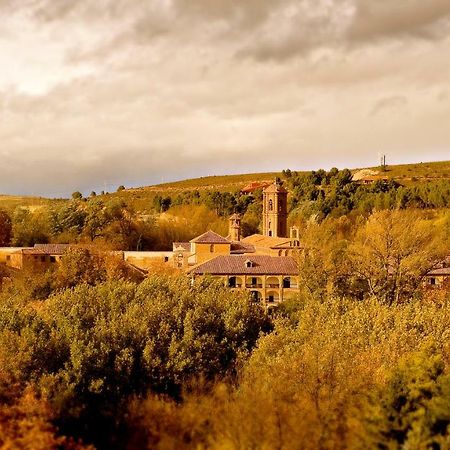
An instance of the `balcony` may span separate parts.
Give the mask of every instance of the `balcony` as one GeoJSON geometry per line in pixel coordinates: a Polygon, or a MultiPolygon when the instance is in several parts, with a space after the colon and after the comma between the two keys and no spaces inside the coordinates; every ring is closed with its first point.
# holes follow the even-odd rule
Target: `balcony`
{"type": "Polygon", "coordinates": [[[260,289],[264,286],[260,283],[256,283],[254,284],[246,284],[246,288],[251,289],[251,288],[256,289],[254,288],[259,289],[260,289]]]}

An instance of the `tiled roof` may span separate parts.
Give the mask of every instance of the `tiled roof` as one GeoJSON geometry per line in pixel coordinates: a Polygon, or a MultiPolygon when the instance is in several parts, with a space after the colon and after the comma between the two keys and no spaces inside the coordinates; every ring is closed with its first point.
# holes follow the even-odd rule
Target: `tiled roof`
{"type": "Polygon", "coordinates": [[[225,255],[219,256],[211,260],[201,264],[191,269],[190,273],[194,274],[231,275],[286,275],[298,275],[298,267],[293,257],[276,257],[261,255],[225,255]],[[251,267],[247,267],[249,262],[251,267]]]}
{"type": "Polygon", "coordinates": [[[70,244],[35,244],[34,249],[38,250],[45,254],[54,255],[60,255],[64,253],[70,246],[70,244]]]}
{"type": "Polygon", "coordinates": [[[269,181],[264,181],[260,182],[252,182],[241,189],[241,192],[246,193],[251,193],[258,189],[263,188],[265,188],[271,184],[271,182],[269,181]]]}
{"type": "Polygon", "coordinates": [[[231,248],[230,250],[232,254],[255,253],[255,247],[251,244],[240,241],[232,241],[231,244],[231,248]]]}
{"type": "Polygon", "coordinates": [[[432,270],[428,272],[427,272],[426,276],[450,276],[450,267],[446,267],[444,268],[440,268],[432,270]]]}
{"type": "Polygon", "coordinates": [[[226,243],[231,243],[228,240],[216,233],[210,230],[191,240],[190,242],[195,243],[217,244],[226,243]]]}
{"type": "Polygon", "coordinates": [[[180,248],[180,246],[183,250],[187,251],[190,251],[191,249],[191,244],[188,242],[174,242],[173,245],[173,251],[174,251],[180,248]]]}
{"type": "Polygon", "coordinates": [[[241,242],[254,245],[255,247],[274,248],[286,248],[290,247],[290,239],[288,238],[273,237],[265,236],[261,234],[254,234],[243,239],[241,242]]]}

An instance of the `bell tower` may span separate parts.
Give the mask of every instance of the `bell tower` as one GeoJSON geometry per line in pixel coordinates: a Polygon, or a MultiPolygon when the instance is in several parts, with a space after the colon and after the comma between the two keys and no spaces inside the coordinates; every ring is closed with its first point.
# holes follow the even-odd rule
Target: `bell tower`
{"type": "Polygon", "coordinates": [[[235,213],[229,219],[229,239],[232,241],[240,241],[241,237],[241,218],[239,214],[235,213]]]}
{"type": "Polygon", "coordinates": [[[274,183],[266,188],[263,192],[263,235],[271,237],[287,237],[287,190],[282,185],[280,181],[277,178],[274,183]]]}

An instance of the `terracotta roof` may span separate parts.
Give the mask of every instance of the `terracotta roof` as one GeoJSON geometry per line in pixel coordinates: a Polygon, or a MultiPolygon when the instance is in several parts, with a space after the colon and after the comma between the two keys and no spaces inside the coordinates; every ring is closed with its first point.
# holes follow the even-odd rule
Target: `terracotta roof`
{"type": "Polygon", "coordinates": [[[185,251],[190,251],[191,249],[191,244],[188,242],[174,242],[173,245],[173,251],[177,250],[177,249],[181,248],[185,251]]]}
{"type": "Polygon", "coordinates": [[[263,181],[261,182],[252,182],[241,189],[241,192],[246,193],[251,193],[258,189],[263,188],[265,188],[271,184],[271,181],[263,181]]]}
{"type": "Polygon", "coordinates": [[[70,246],[70,244],[35,244],[34,249],[41,251],[46,254],[57,255],[62,255],[70,246]]]}
{"type": "Polygon", "coordinates": [[[450,276],[450,267],[446,267],[444,268],[440,268],[432,270],[428,272],[427,272],[426,276],[450,276]]]}
{"type": "Polygon", "coordinates": [[[190,241],[192,243],[201,243],[212,244],[231,243],[227,239],[214,232],[210,230],[195,238],[190,241]]]}
{"type": "Polygon", "coordinates": [[[241,241],[242,242],[247,244],[251,244],[256,247],[271,248],[290,248],[290,239],[288,238],[273,237],[267,236],[260,234],[253,234],[255,235],[248,236],[241,241]]]}
{"type": "Polygon", "coordinates": [[[261,255],[223,255],[201,264],[188,271],[193,274],[232,275],[287,275],[298,275],[298,267],[293,257],[276,257],[261,255]],[[250,267],[247,266],[251,263],[250,267]]]}
{"type": "Polygon", "coordinates": [[[251,244],[240,241],[232,241],[231,244],[231,254],[235,254],[254,253],[255,251],[255,247],[251,244]]]}

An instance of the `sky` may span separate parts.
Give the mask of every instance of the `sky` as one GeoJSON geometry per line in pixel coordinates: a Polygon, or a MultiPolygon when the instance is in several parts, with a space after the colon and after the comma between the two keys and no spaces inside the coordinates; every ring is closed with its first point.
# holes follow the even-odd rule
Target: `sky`
{"type": "Polygon", "coordinates": [[[0,0],[0,193],[66,196],[74,191],[115,190],[119,185],[140,186],[199,176],[270,171],[375,166],[384,153],[388,164],[450,159],[450,0],[52,0],[0,0]]]}

